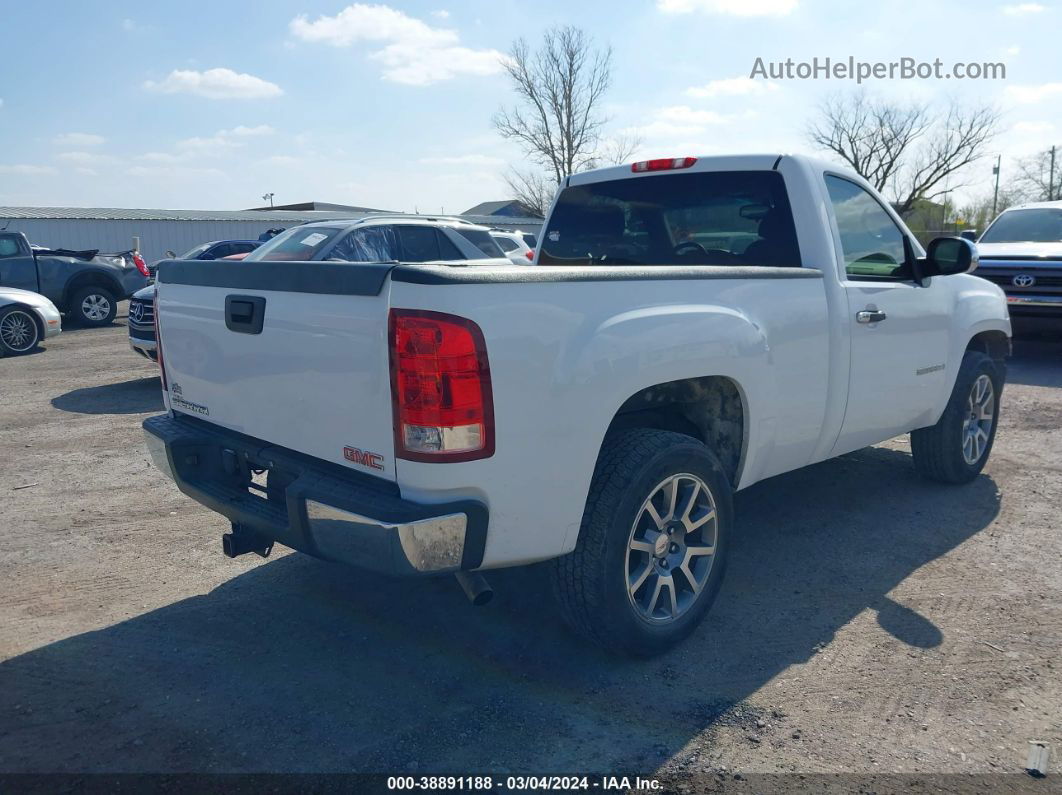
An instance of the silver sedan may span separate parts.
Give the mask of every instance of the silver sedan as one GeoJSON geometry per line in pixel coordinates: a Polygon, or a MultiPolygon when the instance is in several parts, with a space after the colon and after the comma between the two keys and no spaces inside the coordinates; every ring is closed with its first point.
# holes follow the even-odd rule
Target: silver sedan
{"type": "Polygon", "coordinates": [[[0,286],[0,356],[20,355],[32,352],[43,339],[57,335],[61,332],[61,316],[55,305],[47,298],[37,293],[14,288],[0,286]]]}

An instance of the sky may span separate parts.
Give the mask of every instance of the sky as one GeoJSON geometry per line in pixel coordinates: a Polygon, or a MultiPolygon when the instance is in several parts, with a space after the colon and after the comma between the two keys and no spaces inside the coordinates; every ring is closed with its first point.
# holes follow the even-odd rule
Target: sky
{"type": "MultiPolygon", "coordinates": [[[[922,61],[1005,63],[1006,80],[870,80],[862,88],[873,96],[945,106],[949,101],[992,103],[1002,112],[1001,132],[989,152],[1002,154],[1004,182],[1015,158],[1062,143],[1062,60],[1058,54],[1062,0],[840,2],[836,0],[581,0],[458,2],[454,0],[349,4],[339,0],[141,2],[98,0],[94,2],[7,3],[4,29],[26,33],[6,38],[0,69],[0,205],[239,209],[262,205],[267,192],[278,205],[313,200],[394,210],[457,213],[479,202],[507,198],[503,172],[528,164],[518,147],[500,137],[490,123],[494,113],[514,100],[500,61],[518,36],[534,45],[551,25],[576,25],[613,50],[615,74],[604,104],[608,135],[635,135],[642,141],[635,158],[753,152],[813,152],[804,132],[824,98],[857,89],[854,80],[749,79],[755,61],[839,59],[891,62],[907,57],[922,61]]],[[[993,187],[989,157],[968,173],[964,193],[972,197],[993,187]]]]}

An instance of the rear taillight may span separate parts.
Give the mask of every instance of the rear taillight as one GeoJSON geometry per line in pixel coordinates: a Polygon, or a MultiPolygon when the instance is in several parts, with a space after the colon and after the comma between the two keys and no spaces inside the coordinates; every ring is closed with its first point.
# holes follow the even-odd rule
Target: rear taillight
{"type": "Polygon", "coordinates": [[[631,171],[637,173],[645,172],[688,168],[695,164],[697,159],[694,157],[686,157],[682,158],[673,158],[655,159],[633,163],[631,167],[631,171]]]}
{"type": "Polygon", "coordinates": [[[155,332],[156,350],[156,358],[160,371],[160,377],[163,390],[167,392],[168,388],[163,358],[163,352],[160,332],[158,298],[157,292],[153,299],[153,319],[155,332]]]}
{"type": "Polygon", "coordinates": [[[525,252],[525,255],[529,261],[533,261],[534,259],[534,250],[529,250],[525,252]]]}
{"type": "Polygon", "coordinates": [[[150,272],[145,261],[139,252],[134,252],[132,257],[134,264],[139,272],[146,277],[150,277],[150,272]]]}
{"type": "Polygon", "coordinates": [[[429,311],[392,309],[389,318],[389,335],[396,456],[403,459],[428,462],[465,461],[490,457],[494,452],[494,421],[489,364],[482,331],[473,321],[457,316],[429,311]]]}

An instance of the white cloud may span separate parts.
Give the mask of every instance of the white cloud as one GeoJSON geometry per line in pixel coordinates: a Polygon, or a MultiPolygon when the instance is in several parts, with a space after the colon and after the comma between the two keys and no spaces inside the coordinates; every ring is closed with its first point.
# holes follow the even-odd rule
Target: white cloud
{"type": "Polygon", "coordinates": [[[1018,55],[1021,51],[1020,47],[1015,45],[1010,47],[1006,48],[1005,52],[1007,55],[1014,56],[1018,55]]]}
{"type": "Polygon", "coordinates": [[[75,167],[75,172],[81,175],[88,176],[98,176],[99,171],[98,173],[95,169],[87,167],[75,167]]]}
{"type": "Polygon", "coordinates": [[[198,179],[206,177],[226,177],[225,172],[215,168],[201,168],[177,166],[134,166],[126,171],[129,176],[159,179],[170,179],[175,180],[198,179]]]}
{"type": "Polygon", "coordinates": [[[238,73],[228,68],[216,68],[203,71],[189,70],[173,70],[161,83],[149,80],[143,84],[145,89],[161,93],[186,93],[213,99],[254,99],[271,98],[283,94],[282,89],[276,84],[246,73],[238,73]]]}
{"type": "Polygon", "coordinates": [[[1039,3],[1031,2],[1024,3],[1002,6],[1002,13],[1013,16],[1022,16],[1032,14],[1040,13],[1046,10],[1046,6],[1039,3]]]}
{"type": "Polygon", "coordinates": [[[786,16],[798,7],[798,0],[657,0],[657,8],[664,13],[690,13],[696,11],[714,14],[748,17],[757,16],[786,16]]]}
{"type": "Polygon", "coordinates": [[[50,175],[56,173],[56,169],[50,166],[42,166],[27,164],[0,164],[0,174],[9,174],[31,176],[50,175]]]}
{"type": "Polygon", "coordinates": [[[445,9],[439,9],[431,12],[432,16],[439,19],[448,19],[451,15],[449,11],[445,9]]]}
{"type": "Polygon", "coordinates": [[[69,151],[56,154],[56,159],[66,162],[82,166],[101,165],[114,162],[117,159],[109,155],[97,153],[81,151],[69,151]]]}
{"type": "Polygon", "coordinates": [[[468,155],[428,157],[420,158],[418,162],[422,164],[431,165],[488,166],[498,166],[503,165],[506,161],[502,158],[479,154],[466,154],[468,155]]]}
{"type": "Polygon", "coordinates": [[[217,134],[221,136],[252,137],[270,135],[276,132],[269,124],[261,124],[256,126],[251,127],[240,125],[230,130],[220,130],[217,134]]]}
{"type": "Polygon", "coordinates": [[[293,36],[307,42],[319,42],[342,48],[361,42],[375,42],[384,46],[370,53],[370,58],[382,64],[384,79],[408,85],[424,86],[461,75],[489,75],[501,71],[503,54],[493,49],[473,49],[460,45],[457,31],[433,27],[388,6],[354,3],[332,17],[322,15],[312,22],[303,14],[292,20],[289,27],[293,36]]]}
{"type": "Polygon", "coordinates": [[[1006,90],[1006,96],[1020,104],[1038,104],[1051,98],[1062,95],[1062,82],[1055,82],[1036,85],[1021,85],[1009,86],[1006,90]]]}
{"type": "Polygon", "coordinates": [[[274,166],[282,166],[286,167],[296,165],[302,163],[303,161],[296,157],[288,155],[273,155],[266,158],[262,161],[265,165],[274,166]]]}
{"type": "Polygon", "coordinates": [[[711,111],[694,109],[688,106],[681,105],[660,108],[650,115],[650,121],[646,124],[630,128],[622,132],[638,136],[648,141],[659,139],[673,139],[680,136],[695,136],[702,133],[710,126],[729,123],[733,118],[711,111]]]}
{"type": "Polygon", "coordinates": [[[179,149],[184,150],[186,154],[220,155],[227,150],[243,147],[246,143],[242,139],[272,135],[276,131],[269,125],[263,124],[253,127],[241,125],[231,129],[224,129],[217,131],[214,135],[205,137],[195,136],[180,140],[176,144],[179,149]]]}
{"type": "Polygon", "coordinates": [[[1021,121],[1014,124],[1012,129],[1017,133],[1036,134],[1048,133],[1055,129],[1055,125],[1050,122],[1042,121],[1021,121]]]}
{"type": "Polygon", "coordinates": [[[704,86],[692,87],[686,90],[687,95],[700,98],[726,97],[752,95],[760,95],[780,89],[779,83],[769,81],[757,80],[743,76],[738,77],[711,81],[704,86]]]}
{"type": "Polygon", "coordinates": [[[57,146],[66,147],[85,147],[98,146],[104,144],[107,140],[102,136],[94,134],[76,132],[70,132],[57,135],[52,139],[52,143],[57,146]]]}

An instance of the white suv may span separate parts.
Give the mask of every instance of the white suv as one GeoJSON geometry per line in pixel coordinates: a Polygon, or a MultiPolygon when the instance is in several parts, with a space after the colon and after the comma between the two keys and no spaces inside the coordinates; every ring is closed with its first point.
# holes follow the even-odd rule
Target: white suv
{"type": "Polygon", "coordinates": [[[528,265],[533,262],[534,252],[534,237],[518,231],[508,231],[491,229],[490,235],[513,264],[520,265],[528,265]],[[530,245],[527,238],[530,238],[530,245]]]}
{"type": "Polygon", "coordinates": [[[293,227],[275,237],[246,256],[245,262],[266,261],[401,262],[407,263],[440,262],[473,265],[493,265],[508,264],[508,260],[491,236],[488,228],[455,218],[397,215],[375,215],[356,220],[322,221],[293,227]]]}

